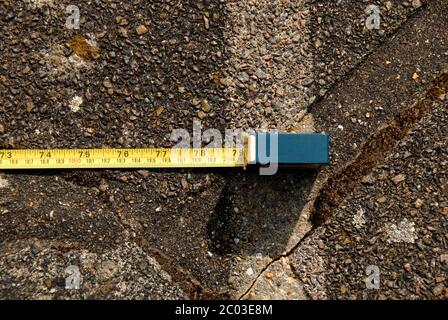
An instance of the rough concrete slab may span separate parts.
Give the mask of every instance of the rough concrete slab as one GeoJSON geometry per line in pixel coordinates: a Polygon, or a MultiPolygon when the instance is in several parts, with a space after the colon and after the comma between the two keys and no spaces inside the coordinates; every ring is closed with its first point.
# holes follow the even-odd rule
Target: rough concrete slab
{"type": "Polygon", "coordinates": [[[50,241],[70,241],[98,251],[113,247],[125,237],[125,230],[116,218],[116,213],[110,208],[98,189],[80,187],[52,174],[13,174],[9,173],[0,175],[4,185],[0,190],[1,215],[0,224],[1,241],[6,243],[13,241],[35,239],[50,241]]]}
{"type": "MultiPolygon", "coordinates": [[[[338,176],[335,172],[347,166],[367,148],[365,144],[369,137],[386,125],[397,114],[420,100],[433,85],[433,81],[448,66],[448,54],[447,50],[448,38],[443,26],[447,20],[446,15],[448,8],[445,1],[431,1],[426,10],[420,12],[412,18],[408,22],[393,38],[387,41],[383,49],[371,55],[369,59],[346,80],[338,84],[322,103],[314,105],[310,113],[313,113],[317,130],[326,130],[332,138],[332,165],[324,170],[321,175],[327,177],[333,176],[333,180],[342,178],[343,172],[338,176]],[[439,41],[433,41],[435,35],[439,41]]],[[[357,171],[346,177],[346,181],[353,181],[360,180],[364,174],[361,167],[357,171]]],[[[342,193],[348,193],[350,188],[341,188],[342,193]]],[[[365,161],[366,170],[373,165],[365,161]]],[[[318,215],[314,215],[314,222],[319,223],[318,215]]],[[[386,149],[392,147],[384,144],[384,150],[387,155],[386,149]]],[[[394,137],[394,144],[401,137],[394,137]]]]}
{"type": "MultiPolygon", "coordinates": [[[[412,122],[408,123],[399,117],[398,121],[402,127],[402,134],[391,133],[392,138],[389,142],[378,133],[377,143],[383,143],[385,148],[380,148],[379,158],[370,161],[369,148],[364,145],[375,145],[368,142],[371,135],[388,123],[391,117],[412,105],[422,97],[433,84],[432,79],[437,76],[448,62],[446,31],[442,27],[446,21],[446,1],[434,1],[429,4],[425,11],[420,12],[406,23],[393,38],[388,40],[381,49],[373,53],[345,80],[336,85],[327,95],[324,100],[313,105],[310,110],[314,117],[316,128],[329,133],[332,138],[332,165],[319,173],[314,187],[311,191],[310,202],[305,205],[286,250],[284,254],[288,255],[313,228],[317,228],[327,217],[328,208],[336,208],[363,177],[390,152],[394,144],[400,140],[412,122]],[[431,40],[434,35],[438,35],[440,46],[431,40]],[[365,159],[359,167],[356,160],[360,158],[365,159]],[[360,157],[363,149],[366,154],[360,157]],[[344,168],[354,169],[346,172],[344,168]],[[413,75],[418,73],[418,78],[413,75]],[[324,184],[319,183],[326,180],[324,184]]],[[[414,122],[429,110],[425,108],[415,116],[410,117],[414,122]]],[[[321,265],[319,259],[312,263],[314,267],[321,265]]],[[[265,272],[259,277],[264,278],[265,272]]],[[[318,278],[313,280],[319,282],[318,278]]]]}
{"type": "Polygon", "coordinates": [[[291,300],[303,300],[307,298],[306,294],[303,288],[303,284],[297,277],[293,270],[287,257],[282,257],[281,259],[269,265],[269,267],[263,272],[263,276],[259,278],[253,287],[241,299],[256,300],[264,299],[267,300],[278,300],[282,299],[291,300]]]}
{"type": "Polygon", "coordinates": [[[113,299],[123,298],[130,299],[179,299],[187,297],[152,257],[135,243],[129,240],[131,236],[119,219],[120,211],[110,206],[107,197],[97,188],[75,185],[70,182],[70,178],[64,179],[54,174],[37,175],[29,174],[1,174],[0,179],[0,244],[0,296],[4,299],[86,299],[90,298],[113,299]],[[66,290],[65,285],[68,275],[67,270],[71,265],[77,267],[83,282],[78,290],[66,290]]]}
{"type": "Polygon", "coordinates": [[[402,1],[398,0],[388,1],[357,1],[343,0],[339,1],[311,0],[310,5],[311,17],[308,24],[311,42],[310,47],[311,58],[313,59],[313,68],[314,80],[309,86],[314,95],[318,99],[324,96],[335,84],[344,79],[385,42],[392,38],[402,25],[418,11],[426,9],[426,5],[432,1],[402,1]],[[367,9],[373,6],[380,16],[378,28],[368,29],[367,24],[368,19],[374,11],[367,9]]]}
{"type": "MultiPolygon", "coordinates": [[[[271,2],[240,1],[225,3],[218,1],[185,1],[172,5],[162,1],[123,3],[88,3],[80,1],[50,1],[30,4],[5,1],[6,9],[1,19],[0,50],[3,56],[0,83],[3,102],[0,117],[1,147],[145,147],[170,145],[169,134],[173,128],[191,128],[193,118],[201,118],[204,128],[273,126],[298,131],[307,106],[316,100],[313,90],[323,95],[322,88],[329,88],[354,67],[402,24],[416,8],[393,1],[393,8],[385,13],[384,33],[366,32],[362,26],[364,2],[341,1],[324,6],[322,1],[271,2]],[[81,7],[82,29],[77,31],[65,29],[65,6],[70,3],[81,7]],[[80,32],[89,46],[90,53],[80,52],[78,47],[70,45],[80,32]],[[318,38],[322,44],[315,55],[310,41],[318,38]],[[292,15],[300,28],[287,30],[292,15]],[[266,70],[245,63],[258,60],[266,70]],[[226,76],[237,78],[235,91],[226,76]],[[345,25],[352,25],[352,37],[347,35],[345,25]],[[339,47],[344,48],[339,55],[330,54],[339,47]],[[266,73],[275,75],[276,81],[264,77],[266,73]],[[333,16],[337,29],[331,20],[318,18],[333,16]],[[317,67],[332,65],[324,72],[317,67]],[[262,45],[270,46],[263,55],[262,45]],[[331,74],[324,73],[334,69],[339,71],[331,74]],[[352,12],[360,14],[353,20],[352,12]],[[142,25],[149,31],[141,33],[142,25]],[[291,66],[296,72],[287,72],[291,66]]],[[[284,173],[272,178],[261,179],[254,173],[191,171],[143,171],[120,171],[56,173],[48,178],[55,189],[67,190],[67,180],[81,197],[72,199],[74,209],[85,201],[114,212],[116,220],[105,210],[97,218],[95,227],[101,231],[87,240],[106,239],[112,232],[111,224],[134,241],[161,264],[191,297],[241,296],[271,260],[289,250],[309,225],[299,221],[300,213],[313,195],[309,193],[316,179],[315,172],[284,173]]],[[[43,218],[45,209],[36,211],[26,208],[24,195],[15,205],[27,215],[26,233],[38,239],[50,239],[69,230],[75,239],[82,238],[76,231],[89,232],[90,224],[76,224],[76,210],[66,212],[64,217],[75,224],[47,227],[43,218]]],[[[14,217],[4,222],[14,227],[5,234],[12,240],[21,219],[14,217]]],[[[16,175],[5,177],[13,185],[26,183],[27,176],[16,175]]],[[[43,196],[52,204],[57,202],[59,194],[40,189],[43,196]]]]}
{"type": "Polygon", "coordinates": [[[130,242],[125,242],[113,248],[99,252],[90,251],[81,247],[73,247],[73,241],[66,246],[60,241],[39,241],[34,243],[27,241],[16,241],[1,244],[0,287],[0,295],[2,299],[140,299],[186,299],[187,297],[172,281],[170,277],[152,257],[148,256],[137,244],[130,242]]]}
{"type": "Polygon", "coordinates": [[[447,269],[446,256],[448,250],[446,229],[448,222],[447,174],[446,170],[448,161],[447,118],[448,102],[446,93],[440,97],[443,101],[436,101],[430,106],[431,112],[413,126],[411,131],[392,151],[385,161],[375,168],[364,183],[358,186],[341,204],[334,212],[332,217],[298,247],[291,256],[296,273],[303,282],[310,297],[316,299],[445,299],[448,295],[446,273],[447,269]],[[378,282],[374,282],[374,276],[378,276],[378,282]],[[314,261],[319,261],[317,269],[314,261]]]}

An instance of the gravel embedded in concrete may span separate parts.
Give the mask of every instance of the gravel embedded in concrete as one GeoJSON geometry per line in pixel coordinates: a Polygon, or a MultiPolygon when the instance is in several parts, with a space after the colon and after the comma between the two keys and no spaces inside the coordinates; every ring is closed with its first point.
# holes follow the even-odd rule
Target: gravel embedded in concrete
{"type": "MultiPolygon", "coordinates": [[[[352,124],[352,119],[344,115],[329,125],[321,119],[333,117],[329,110],[306,113],[333,86],[337,84],[385,42],[417,12],[426,10],[427,1],[334,1],[210,1],[161,1],[103,2],[30,0],[20,2],[7,0],[2,3],[0,43],[0,148],[140,147],[171,146],[170,134],[174,128],[192,128],[193,119],[201,119],[203,128],[274,128],[290,131],[314,131],[314,116],[319,130],[332,132],[334,127],[345,134],[352,124]],[[365,31],[365,6],[376,3],[382,11],[381,30],[365,31]],[[78,5],[81,15],[81,27],[78,31],[65,28],[67,4],[78,5]]],[[[272,178],[261,178],[254,172],[191,170],[172,171],[125,170],[35,173],[3,173],[0,178],[0,243],[14,262],[26,256],[37,269],[48,254],[51,268],[38,273],[26,267],[20,276],[2,257],[0,265],[10,277],[2,282],[1,297],[25,297],[176,298],[241,297],[267,264],[290,249],[302,235],[297,229],[317,180],[315,172],[284,172],[272,178]],[[67,263],[86,254],[96,254],[95,263],[102,263],[101,250],[111,262],[118,254],[133,275],[128,278],[118,277],[128,288],[108,284],[103,291],[101,276],[95,273],[88,277],[89,289],[76,293],[64,292],[59,285],[67,263]],[[130,267],[128,259],[136,257],[150,264],[146,280],[138,279],[139,267],[130,267]],[[46,253],[38,257],[31,256],[19,240],[34,250],[46,253]],[[7,288],[12,279],[23,289],[7,288]],[[48,286],[42,286],[42,277],[53,279],[48,286]],[[161,292],[151,288],[158,283],[162,284],[161,292]],[[51,245],[52,241],[60,241],[65,246],[51,245]],[[170,279],[157,266],[170,274],[170,279]]],[[[429,75],[413,70],[419,82],[429,80],[429,75]]],[[[362,116],[372,122],[377,121],[374,111],[362,116]]],[[[394,221],[388,230],[400,230],[400,221],[394,221]]],[[[358,215],[357,224],[363,226],[363,215],[358,215]]],[[[277,290],[278,297],[291,290],[277,290]]],[[[255,287],[257,292],[264,292],[263,287],[255,287]]],[[[443,45],[443,37],[434,47],[443,45]]],[[[302,287],[293,280],[292,287],[302,287]]],[[[392,62],[399,68],[400,59],[392,62]]],[[[413,239],[412,232],[404,239],[413,239]]]]}

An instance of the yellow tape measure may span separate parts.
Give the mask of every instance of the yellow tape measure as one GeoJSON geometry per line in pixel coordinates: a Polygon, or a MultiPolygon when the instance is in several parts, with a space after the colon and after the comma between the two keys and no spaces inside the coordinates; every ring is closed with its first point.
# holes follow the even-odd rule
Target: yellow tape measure
{"type": "Polygon", "coordinates": [[[246,163],[245,148],[213,148],[191,149],[168,149],[150,148],[148,149],[61,149],[25,150],[0,150],[0,169],[60,169],[93,168],[99,169],[114,168],[182,168],[205,167],[245,167],[246,163]]]}

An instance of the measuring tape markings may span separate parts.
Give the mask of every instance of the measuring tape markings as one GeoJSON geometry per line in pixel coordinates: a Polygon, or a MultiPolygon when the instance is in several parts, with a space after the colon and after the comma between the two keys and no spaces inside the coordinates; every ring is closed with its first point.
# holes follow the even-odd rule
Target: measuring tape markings
{"type": "Polygon", "coordinates": [[[34,150],[30,149],[16,150],[0,150],[0,169],[51,169],[94,168],[181,168],[204,167],[244,167],[246,159],[245,154],[245,148],[202,148],[184,149],[148,148],[146,149],[48,149],[34,150]]]}
{"type": "Polygon", "coordinates": [[[0,150],[0,170],[13,169],[65,169],[88,168],[102,169],[113,168],[169,168],[222,167],[246,167],[246,165],[267,165],[265,163],[288,166],[302,166],[306,167],[326,165],[330,164],[329,151],[329,136],[324,134],[258,133],[244,137],[244,146],[231,148],[195,148],[183,149],[177,148],[115,149],[108,148],[102,149],[50,149],[34,150],[30,149],[16,150],[0,150]]]}

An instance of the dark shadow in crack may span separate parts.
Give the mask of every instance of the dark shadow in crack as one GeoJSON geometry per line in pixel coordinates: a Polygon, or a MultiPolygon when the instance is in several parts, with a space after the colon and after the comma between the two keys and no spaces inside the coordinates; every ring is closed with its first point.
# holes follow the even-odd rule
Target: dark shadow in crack
{"type": "Polygon", "coordinates": [[[318,172],[314,170],[289,170],[285,169],[272,176],[260,176],[256,170],[229,176],[213,213],[207,225],[207,231],[209,239],[209,246],[213,253],[220,255],[233,254],[255,255],[260,254],[276,257],[284,251],[302,210],[307,201],[318,172]]]}

